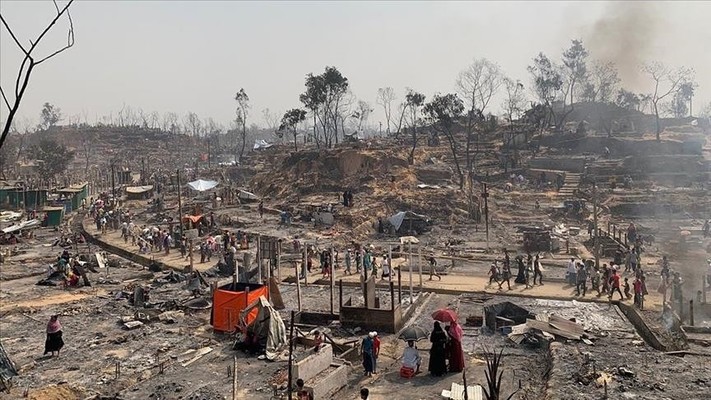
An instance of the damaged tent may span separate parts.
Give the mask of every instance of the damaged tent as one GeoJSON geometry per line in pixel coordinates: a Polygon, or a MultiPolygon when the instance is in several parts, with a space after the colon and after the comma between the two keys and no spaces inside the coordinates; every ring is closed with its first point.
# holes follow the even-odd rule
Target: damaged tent
{"type": "Polygon", "coordinates": [[[431,221],[427,216],[414,213],[410,211],[400,211],[388,218],[388,221],[391,225],[394,231],[392,233],[402,234],[402,235],[410,233],[420,234],[430,230],[431,221]]]}
{"type": "Polygon", "coordinates": [[[202,192],[210,190],[214,188],[218,185],[218,182],[210,180],[206,180],[198,179],[198,180],[191,182],[187,184],[190,188],[196,191],[202,192]]]}
{"type": "MultiPolygon", "coordinates": [[[[214,331],[221,332],[230,332],[234,330],[243,318],[241,316],[243,310],[247,308],[256,300],[261,296],[268,296],[268,286],[258,284],[244,283],[238,282],[237,284],[229,283],[218,288],[213,292],[211,321],[214,331]]],[[[258,311],[253,309],[250,313],[245,315],[247,325],[257,317],[258,311]]]]}
{"type": "Polygon", "coordinates": [[[2,342],[0,340],[0,391],[10,390],[11,384],[11,378],[18,375],[17,370],[15,365],[9,357],[3,346],[2,342]]]}
{"type": "Polygon", "coordinates": [[[249,337],[253,337],[261,347],[265,349],[265,355],[268,360],[275,360],[281,348],[287,343],[286,330],[285,325],[279,314],[264,296],[261,296],[240,312],[240,325],[249,337]],[[256,317],[250,322],[248,322],[248,317],[256,311],[256,317]]]}

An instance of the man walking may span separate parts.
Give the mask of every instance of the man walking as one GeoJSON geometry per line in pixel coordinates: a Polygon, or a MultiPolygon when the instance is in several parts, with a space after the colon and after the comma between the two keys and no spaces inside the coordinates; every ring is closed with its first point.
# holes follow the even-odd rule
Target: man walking
{"type": "Polygon", "coordinates": [[[609,280],[610,282],[610,292],[608,296],[609,299],[612,299],[613,295],[616,291],[620,296],[620,300],[624,300],[624,297],[620,289],[620,277],[618,274],[616,269],[613,269],[609,280]]]}
{"type": "Polygon", "coordinates": [[[576,290],[577,296],[581,296],[581,287],[582,289],[582,296],[584,297],[586,293],[586,282],[588,276],[586,266],[579,263],[576,276],[577,285],[576,283],[576,290]]]}
{"type": "Polygon", "coordinates": [[[541,265],[538,253],[535,257],[534,264],[534,272],[533,285],[537,284],[536,283],[536,280],[537,276],[539,280],[539,284],[542,286],[543,285],[542,280],[543,279],[541,265]]]}

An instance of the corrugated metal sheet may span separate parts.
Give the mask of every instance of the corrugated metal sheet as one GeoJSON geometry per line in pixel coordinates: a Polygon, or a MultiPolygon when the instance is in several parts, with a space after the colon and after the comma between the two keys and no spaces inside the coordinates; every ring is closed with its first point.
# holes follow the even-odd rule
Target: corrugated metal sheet
{"type": "MultiPolygon", "coordinates": [[[[452,400],[464,400],[464,386],[457,383],[452,383],[451,390],[442,392],[443,397],[447,397],[452,400]],[[448,394],[445,392],[449,392],[448,394]]],[[[484,400],[484,396],[483,389],[480,385],[467,386],[467,392],[469,400],[484,400]]]]}

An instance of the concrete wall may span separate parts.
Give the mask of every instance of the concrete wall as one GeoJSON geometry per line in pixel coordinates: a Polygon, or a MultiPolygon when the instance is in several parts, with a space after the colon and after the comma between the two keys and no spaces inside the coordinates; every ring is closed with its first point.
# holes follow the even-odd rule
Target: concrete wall
{"type": "Polygon", "coordinates": [[[333,398],[329,396],[348,384],[348,367],[345,365],[332,364],[331,368],[334,370],[331,373],[321,379],[317,382],[310,384],[306,382],[307,385],[312,387],[314,391],[314,399],[322,399],[333,398]]]}
{"type": "Polygon", "coordinates": [[[341,324],[345,327],[354,327],[358,326],[367,331],[375,330],[381,332],[394,333],[398,331],[396,322],[402,322],[402,315],[400,307],[396,307],[394,311],[389,309],[385,310],[381,309],[370,309],[362,307],[349,307],[344,305],[340,311],[340,318],[341,324]]]}
{"type": "Polygon", "coordinates": [[[326,343],[319,352],[313,352],[302,360],[293,364],[292,367],[292,376],[294,377],[294,381],[299,378],[307,382],[318,375],[324,370],[330,366],[333,360],[333,350],[330,344],[326,343]]]}
{"type": "Polygon", "coordinates": [[[529,160],[528,167],[534,169],[562,170],[570,172],[575,172],[582,173],[585,165],[585,158],[579,157],[567,157],[563,158],[538,158],[529,160]]]}

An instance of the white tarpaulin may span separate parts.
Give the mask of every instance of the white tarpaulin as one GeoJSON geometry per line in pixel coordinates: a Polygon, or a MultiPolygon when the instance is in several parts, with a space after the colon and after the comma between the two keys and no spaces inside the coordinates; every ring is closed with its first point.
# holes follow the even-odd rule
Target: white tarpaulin
{"type": "Polygon", "coordinates": [[[198,179],[198,180],[191,182],[188,183],[188,186],[192,189],[198,191],[206,191],[215,188],[218,184],[219,183],[215,181],[198,179]]]}
{"type": "Polygon", "coordinates": [[[388,220],[396,230],[398,230],[403,222],[406,215],[406,212],[398,212],[389,218],[388,220]]]}
{"type": "Polygon", "coordinates": [[[266,339],[265,353],[267,360],[275,360],[282,348],[287,342],[287,338],[285,325],[279,314],[264,296],[261,296],[239,314],[242,322],[255,306],[258,310],[257,318],[246,328],[250,331],[253,332],[260,342],[266,339]]]}
{"type": "Polygon", "coordinates": [[[272,144],[269,143],[262,139],[258,139],[260,140],[255,140],[255,143],[253,149],[255,150],[266,149],[272,147],[272,144]]]}
{"type": "Polygon", "coordinates": [[[238,194],[238,198],[242,200],[254,201],[259,200],[259,197],[253,193],[245,191],[246,190],[239,190],[238,194]]]}
{"type": "Polygon", "coordinates": [[[25,229],[32,229],[37,228],[41,226],[41,222],[37,219],[33,219],[28,221],[24,221],[19,224],[13,225],[2,230],[3,233],[10,233],[18,231],[25,229]]]}

